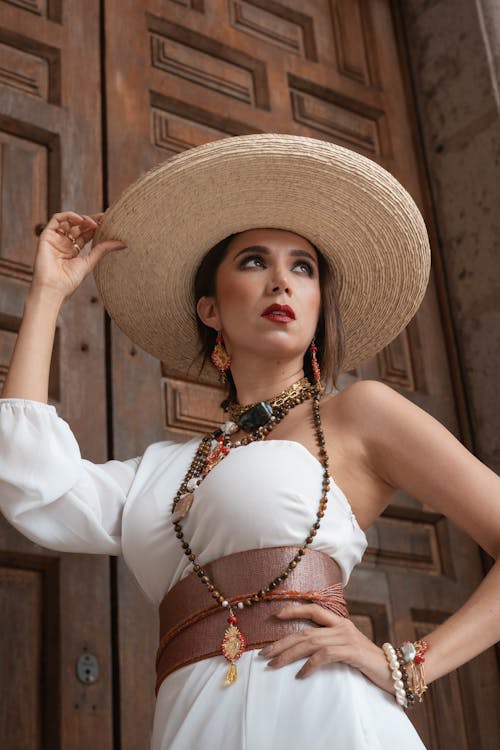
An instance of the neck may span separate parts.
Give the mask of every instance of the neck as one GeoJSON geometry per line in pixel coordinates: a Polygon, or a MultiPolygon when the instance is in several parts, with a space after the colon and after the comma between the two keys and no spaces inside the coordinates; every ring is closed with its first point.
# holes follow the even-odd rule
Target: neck
{"type": "Polygon", "coordinates": [[[295,361],[288,363],[267,363],[263,365],[261,361],[256,367],[238,367],[233,363],[231,371],[235,383],[238,402],[242,405],[268,400],[285,390],[304,376],[302,362],[295,361]]]}

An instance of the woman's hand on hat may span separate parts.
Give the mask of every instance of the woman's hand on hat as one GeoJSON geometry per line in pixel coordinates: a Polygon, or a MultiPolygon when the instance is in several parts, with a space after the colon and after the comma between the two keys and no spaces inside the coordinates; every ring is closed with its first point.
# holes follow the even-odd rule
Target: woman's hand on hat
{"type": "Polygon", "coordinates": [[[97,244],[85,254],[80,254],[86,244],[92,240],[102,218],[103,214],[83,215],[69,211],[54,214],[41,233],[39,238],[33,273],[32,286],[47,288],[65,298],[71,295],[104,255],[111,251],[124,248],[124,244],[117,240],[107,240],[97,244]]]}
{"type": "Polygon", "coordinates": [[[381,688],[392,693],[393,689],[391,676],[387,667],[387,662],[383,651],[360,631],[351,620],[331,612],[317,604],[296,604],[284,607],[275,615],[281,619],[295,618],[308,619],[324,627],[306,628],[277,640],[260,651],[260,655],[270,659],[268,666],[278,668],[308,656],[306,661],[295,676],[299,678],[305,678],[317,668],[330,663],[342,662],[360,670],[370,679],[381,688]]]}

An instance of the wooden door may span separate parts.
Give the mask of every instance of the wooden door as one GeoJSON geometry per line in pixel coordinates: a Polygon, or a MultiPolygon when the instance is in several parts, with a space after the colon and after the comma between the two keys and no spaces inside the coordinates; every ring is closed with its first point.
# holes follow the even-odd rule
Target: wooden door
{"type": "MultiPolygon", "coordinates": [[[[353,148],[389,169],[409,190],[432,225],[413,130],[412,114],[390,0],[197,0],[106,0],[106,83],[109,198],[114,200],[126,185],[151,166],[187,148],[222,137],[255,132],[286,132],[320,138],[353,148]]],[[[347,593],[356,622],[376,641],[412,639],[429,631],[459,607],[483,575],[478,547],[462,532],[414,498],[399,493],[381,519],[368,530],[369,546],[364,561],[353,574],[347,593]]],[[[179,440],[217,420],[217,397],[202,387],[169,378],[168,362],[160,363],[138,350],[113,324],[112,328],[113,430],[117,458],[135,456],[149,441],[174,436],[179,440]]],[[[400,336],[378,356],[343,377],[343,384],[365,377],[381,379],[433,414],[456,435],[466,439],[466,422],[459,419],[462,396],[454,368],[454,352],[446,331],[446,307],[437,246],[434,242],[434,270],[426,297],[416,318],[400,336]]],[[[492,650],[432,686],[428,699],[410,715],[428,748],[497,748],[500,735],[492,707],[499,683],[492,650]]],[[[118,572],[120,642],[128,645],[120,650],[122,748],[129,750],[145,747],[152,709],[152,662],[156,638],[156,621],[122,564],[118,572]],[[147,688],[151,704],[136,705],[147,688]]]]}
{"type": "MultiPolygon", "coordinates": [[[[102,183],[99,30],[99,1],[12,0],[0,3],[0,140],[1,172],[0,313],[0,379],[3,383],[23,312],[23,304],[31,281],[37,231],[55,210],[70,209],[92,212],[102,208],[102,183]]],[[[112,748],[112,697],[109,558],[49,552],[25,539],[0,517],[0,747],[4,750],[88,750],[91,746],[105,750],[112,748]],[[95,683],[80,682],[75,671],[78,658],[91,654],[97,658],[101,674],[95,683]]],[[[99,463],[107,458],[105,393],[104,312],[91,277],[64,306],[58,322],[50,376],[49,400],[73,428],[84,456],[99,463]]]]}

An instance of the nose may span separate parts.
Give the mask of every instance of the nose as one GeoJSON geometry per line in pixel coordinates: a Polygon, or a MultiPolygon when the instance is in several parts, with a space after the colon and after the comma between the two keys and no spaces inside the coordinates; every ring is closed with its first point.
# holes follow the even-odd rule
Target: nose
{"type": "Polygon", "coordinates": [[[289,290],[287,286],[278,284],[274,286],[272,290],[275,293],[279,293],[277,292],[283,291],[287,293],[289,293],[289,290]]]}
{"type": "Polygon", "coordinates": [[[286,294],[290,294],[291,290],[288,277],[286,271],[283,269],[276,269],[274,274],[271,277],[269,281],[269,287],[268,291],[274,294],[281,292],[285,292],[286,294]]]}

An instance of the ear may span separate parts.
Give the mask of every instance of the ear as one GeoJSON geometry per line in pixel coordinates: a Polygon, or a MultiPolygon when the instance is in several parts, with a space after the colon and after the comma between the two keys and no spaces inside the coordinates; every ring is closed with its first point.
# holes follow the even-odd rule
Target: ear
{"type": "Polygon", "coordinates": [[[197,313],[201,321],[207,326],[216,330],[220,330],[221,325],[216,303],[213,297],[204,296],[199,299],[196,307],[197,313]]]}

